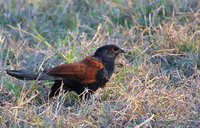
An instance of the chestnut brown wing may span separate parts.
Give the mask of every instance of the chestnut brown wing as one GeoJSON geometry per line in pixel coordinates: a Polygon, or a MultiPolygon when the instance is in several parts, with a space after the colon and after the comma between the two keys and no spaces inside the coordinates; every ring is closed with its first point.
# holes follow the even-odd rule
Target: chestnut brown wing
{"type": "Polygon", "coordinates": [[[86,57],[83,61],[77,63],[67,64],[62,65],[52,68],[47,71],[47,74],[62,77],[64,79],[75,81],[82,84],[87,85],[95,82],[96,80],[97,73],[105,66],[99,61],[94,58],[90,57],[86,57]]]}

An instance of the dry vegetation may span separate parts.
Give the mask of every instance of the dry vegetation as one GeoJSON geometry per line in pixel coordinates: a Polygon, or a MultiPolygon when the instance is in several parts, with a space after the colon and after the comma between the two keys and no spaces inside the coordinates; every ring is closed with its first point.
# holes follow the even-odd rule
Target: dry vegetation
{"type": "Polygon", "coordinates": [[[80,0],[27,0],[0,0],[0,70],[1,74],[0,87],[0,127],[103,127],[153,127],[191,127],[195,128],[200,127],[200,49],[200,0],[80,0]],[[5,69],[27,69],[38,71],[63,63],[68,63],[80,60],[86,56],[91,55],[97,47],[101,46],[104,44],[116,44],[127,51],[125,55],[118,58],[115,73],[110,81],[104,89],[100,89],[89,101],[79,101],[76,95],[72,93],[61,95],[54,100],[48,100],[48,95],[52,82],[38,81],[21,81],[6,75],[5,69]]]}

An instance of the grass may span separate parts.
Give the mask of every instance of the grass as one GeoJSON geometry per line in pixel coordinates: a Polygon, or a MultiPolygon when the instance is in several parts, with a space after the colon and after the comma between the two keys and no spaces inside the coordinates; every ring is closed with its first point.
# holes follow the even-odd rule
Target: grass
{"type": "Polygon", "coordinates": [[[167,1],[163,0],[142,1],[138,0],[133,1],[127,0],[63,0],[65,1],[55,0],[51,1],[45,0],[31,0],[27,1],[23,0],[0,0],[0,63],[1,67],[0,94],[0,121],[1,127],[137,127],[191,127],[195,128],[200,126],[200,71],[199,73],[200,65],[199,51],[200,45],[200,5],[199,0],[186,0],[182,1],[178,0],[167,1]],[[48,95],[52,82],[50,81],[21,81],[6,75],[5,69],[27,69],[36,71],[40,71],[60,64],[67,63],[76,62],[93,53],[95,49],[105,44],[114,44],[118,45],[126,51],[125,55],[119,57],[116,61],[116,68],[115,73],[105,88],[99,89],[91,99],[87,101],[79,101],[76,94],[72,93],[62,94],[53,100],[48,100],[48,95]]]}

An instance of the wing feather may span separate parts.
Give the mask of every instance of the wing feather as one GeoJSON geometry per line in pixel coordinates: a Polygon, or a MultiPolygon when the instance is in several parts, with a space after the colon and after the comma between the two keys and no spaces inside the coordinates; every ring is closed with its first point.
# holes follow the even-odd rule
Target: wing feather
{"type": "Polygon", "coordinates": [[[96,59],[91,57],[87,57],[82,61],[77,63],[67,64],[62,65],[52,68],[47,71],[47,74],[62,77],[64,79],[75,81],[82,84],[87,85],[95,82],[96,81],[96,77],[98,73],[104,66],[100,61],[96,59]]]}

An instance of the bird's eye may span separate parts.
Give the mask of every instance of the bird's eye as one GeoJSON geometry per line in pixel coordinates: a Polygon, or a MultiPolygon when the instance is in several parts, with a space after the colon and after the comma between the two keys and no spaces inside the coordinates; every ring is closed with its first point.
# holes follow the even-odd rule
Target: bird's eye
{"type": "Polygon", "coordinates": [[[118,51],[118,48],[112,48],[112,51],[118,51]]]}

